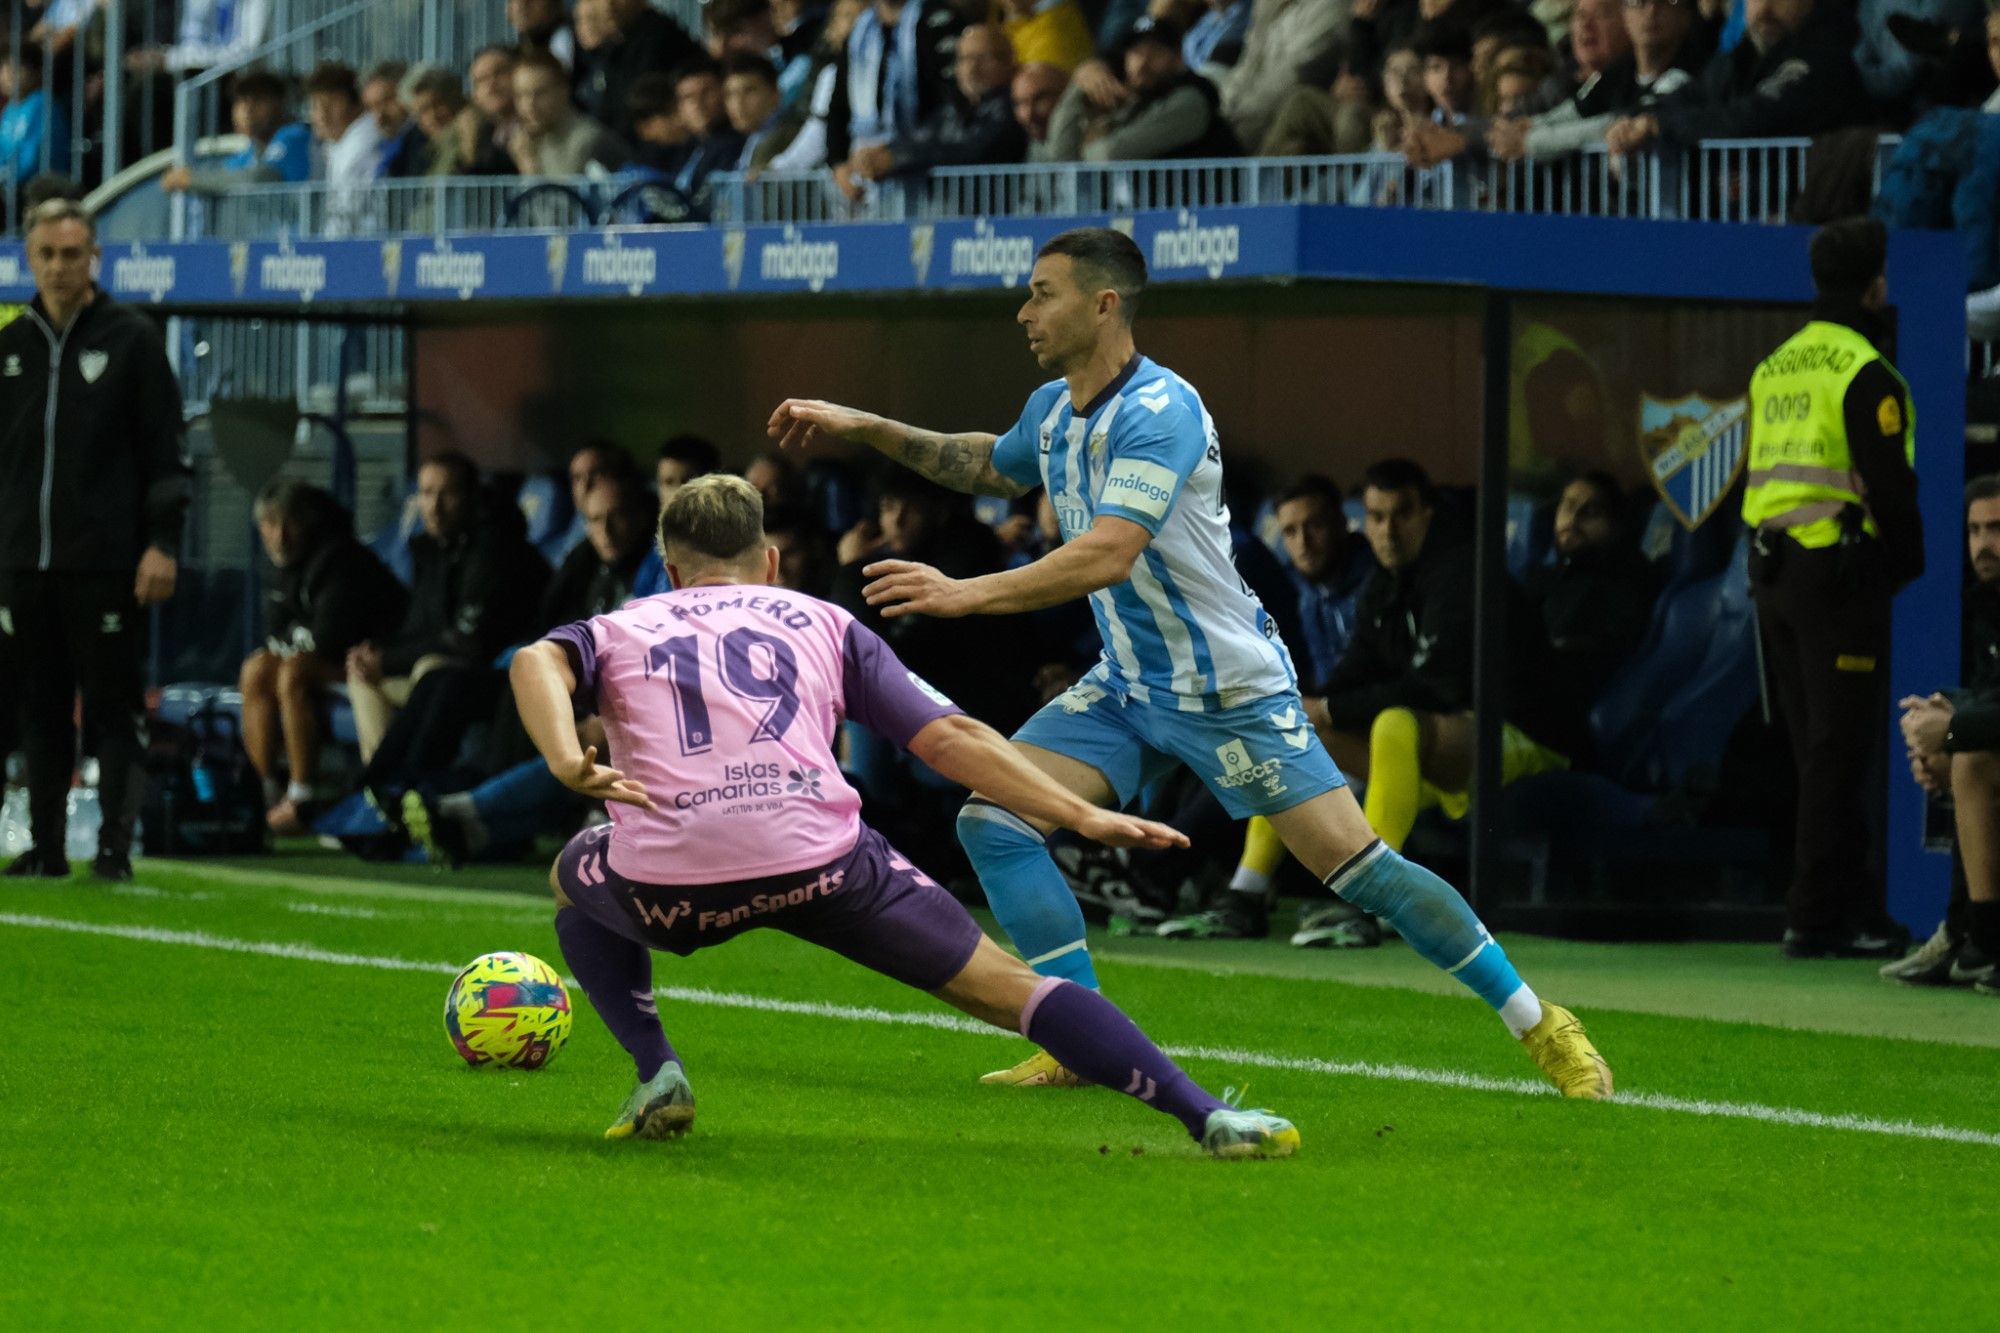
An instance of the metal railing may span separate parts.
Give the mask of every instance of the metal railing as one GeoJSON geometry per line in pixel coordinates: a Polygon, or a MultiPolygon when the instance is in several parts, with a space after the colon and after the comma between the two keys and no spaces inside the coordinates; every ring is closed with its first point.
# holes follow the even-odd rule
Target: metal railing
{"type": "MultiPolygon", "coordinates": [[[[904,221],[989,217],[1039,217],[1296,203],[1758,223],[1788,222],[1806,181],[1807,139],[1707,142],[1684,154],[1614,157],[1598,147],[1549,164],[1459,160],[1420,170],[1393,154],[1143,163],[1076,163],[940,169],[921,179],[884,181],[851,200],[825,171],[754,176],[716,174],[684,217],[633,205],[634,174],[555,180],[482,177],[384,180],[362,192],[319,184],[247,186],[201,204],[182,233],[232,239],[480,231],[512,226],[547,228],[664,220],[739,225],[869,220],[904,221]]],[[[1876,157],[1876,182],[1895,140],[1884,139],[1876,157]]]]}

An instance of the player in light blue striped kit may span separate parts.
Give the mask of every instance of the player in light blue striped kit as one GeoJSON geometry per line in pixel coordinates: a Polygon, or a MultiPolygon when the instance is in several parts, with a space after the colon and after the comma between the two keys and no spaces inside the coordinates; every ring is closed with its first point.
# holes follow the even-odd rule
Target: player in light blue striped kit
{"type": "MultiPolygon", "coordinates": [[[[1031,719],[1013,739],[1031,761],[1079,796],[1118,808],[1177,763],[1192,767],[1236,819],[1265,814],[1292,853],[1341,898],[1388,921],[1415,950],[1486,999],[1564,1096],[1609,1097],[1612,1075],[1572,1013],[1538,999],[1454,888],[1379,842],[1305,716],[1290,658],[1267,613],[1233,567],[1217,430],[1192,385],[1136,352],[1131,319],[1147,273],[1139,248],[1119,231],[1093,228],[1065,232],[1042,247],[1019,318],[1040,366],[1061,376],[1038,390],[1006,435],[934,433],[826,402],[788,399],[773,413],[768,430],[787,447],[805,447],[821,434],[863,443],[958,491],[1012,497],[1045,485],[1062,527],[1063,545],[1026,567],[959,581],[925,565],[887,559],[867,567],[866,598],[886,615],[1021,614],[1088,595],[1105,647],[1102,659],[1078,684],[1031,719]]],[[[1037,826],[974,794],[959,816],[959,833],[997,918],[1025,959],[1042,974],[1097,986],[1081,913],[1037,826]]],[[[985,1080],[1017,1086],[1071,1086],[1080,1080],[1043,1052],[985,1080]]]]}

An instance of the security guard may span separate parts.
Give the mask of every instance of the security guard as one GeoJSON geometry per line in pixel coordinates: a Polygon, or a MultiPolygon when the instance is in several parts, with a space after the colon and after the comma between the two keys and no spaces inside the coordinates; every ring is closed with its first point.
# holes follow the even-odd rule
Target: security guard
{"type": "Polygon", "coordinates": [[[0,692],[0,706],[21,708],[34,845],[5,869],[6,876],[65,876],[66,795],[76,758],[73,719],[79,685],[97,735],[103,821],[93,873],[112,881],[131,878],[130,841],[141,787],[145,625],[141,608],[172,595],[191,472],[184,450],[182,403],[160,332],[146,317],[107,298],[93,281],[98,252],[91,217],[74,201],[57,199],[35,206],[26,217],[26,251],[38,294],[22,316],[0,329],[0,634],[9,639],[20,676],[0,692]]]}
{"type": "Polygon", "coordinates": [[[1892,593],[1923,572],[1923,549],[1914,470],[1914,426],[1907,384],[1878,350],[1887,300],[1886,230],[1873,219],[1832,223],[1813,237],[1809,256],[1818,296],[1811,321],[1760,364],[1751,380],[1749,464],[1743,516],[1753,535],[1751,573],[1770,680],[1789,732],[1799,783],[1793,875],[1783,949],[1789,957],[1899,957],[1909,936],[1888,918],[1878,852],[1871,835],[1882,760],[1892,593]]]}

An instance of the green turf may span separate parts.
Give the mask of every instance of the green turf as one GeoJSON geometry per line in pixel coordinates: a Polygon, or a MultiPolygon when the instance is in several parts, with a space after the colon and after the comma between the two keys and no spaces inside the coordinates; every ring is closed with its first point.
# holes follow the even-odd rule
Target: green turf
{"type": "MultiPolygon", "coordinates": [[[[281,881],[273,871],[151,865],[129,889],[11,884],[0,892],[0,941],[15,962],[11,1060],[0,1064],[0,1233],[9,1238],[0,1327],[607,1327],[1333,1327],[1337,1328],[1878,1327],[1990,1316],[1991,1188],[2000,1148],[1662,1110],[1191,1058],[1188,1068],[1209,1086],[1238,1083],[1300,1123],[1306,1147],[1288,1163],[1219,1163],[1203,1158],[1174,1123],[1110,1092],[1004,1092],[971,1080],[1026,1051],[1002,1036],[662,1000],[701,1104],[696,1132],[676,1144],[605,1143],[598,1137],[629,1086],[630,1068],[583,1001],[570,1047],[535,1075],[465,1070],[438,1021],[447,975],[223,951],[222,941],[291,942],[338,954],[450,966],[488,949],[523,948],[560,963],[545,907],[535,898],[458,889],[461,880],[391,883],[347,862],[344,877],[281,881]],[[169,940],[73,933],[25,918],[182,933],[169,940]]],[[[2000,1137],[2000,1052],[1975,1040],[2000,1022],[2000,1001],[1891,990],[1857,968],[1786,969],[1765,951],[1635,951],[1512,940],[1525,969],[1591,996],[1585,1015],[1626,1090],[1954,1127],[2000,1137]],[[1668,974],[1743,1001],[1673,1005],[1668,974]],[[1853,1031],[1870,1007],[1896,1015],[1875,1025],[1925,1041],[1853,1031]]],[[[1164,1042],[1520,1079],[1533,1072],[1484,1007],[1434,984],[1406,949],[1304,963],[1278,945],[1199,956],[1118,940],[1102,965],[1107,988],[1164,1042]]],[[[932,1014],[933,1002],[788,939],[763,931],[689,960],[662,959],[656,981],[737,995],[932,1014]]]]}

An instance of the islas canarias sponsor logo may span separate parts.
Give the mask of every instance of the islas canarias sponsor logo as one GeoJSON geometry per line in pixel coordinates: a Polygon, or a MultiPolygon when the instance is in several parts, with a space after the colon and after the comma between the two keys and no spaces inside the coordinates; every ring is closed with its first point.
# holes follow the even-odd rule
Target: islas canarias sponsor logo
{"type": "Polygon", "coordinates": [[[950,277],[998,277],[1005,287],[1012,288],[1032,271],[1038,246],[1032,237],[1025,234],[999,232],[986,218],[976,221],[972,236],[953,239],[950,248],[950,277]]]}
{"type": "Polygon", "coordinates": [[[758,271],[762,280],[776,282],[802,282],[811,291],[818,292],[838,276],[840,257],[839,242],[830,240],[818,241],[807,240],[797,227],[787,225],[783,230],[781,241],[763,243],[759,246],[758,271]]]}
{"type": "Polygon", "coordinates": [[[1152,239],[1151,268],[1156,271],[1202,271],[1212,278],[1221,278],[1241,257],[1240,229],[1234,224],[1203,226],[1194,212],[1181,210],[1175,225],[1156,232],[1152,239]]]}
{"type": "Polygon", "coordinates": [[[123,295],[143,296],[157,305],[176,286],[177,266],[174,256],[148,253],[142,244],[134,243],[128,253],[113,259],[110,285],[112,292],[123,295]]]}
{"type": "Polygon", "coordinates": [[[625,289],[629,295],[638,296],[658,279],[658,253],[652,247],[644,245],[627,246],[616,233],[607,233],[603,244],[585,249],[582,258],[582,279],[585,285],[617,287],[625,289]]]}
{"type": "Polygon", "coordinates": [[[758,916],[799,906],[837,893],[844,884],[844,870],[825,871],[791,888],[752,895],[744,901],[731,907],[697,909],[689,898],[670,903],[649,900],[636,891],[628,891],[632,908],[641,925],[668,930],[683,922],[691,923],[697,931],[726,928],[758,916]]]}
{"type": "Polygon", "coordinates": [[[816,767],[798,766],[789,767],[773,762],[746,762],[724,765],[718,782],[706,787],[674,793],[672,804],[680,810],[693,810],[710,805],[773,798],[802,798],[819,802],[827,799],[823,787],[824,773],[816,767]]]}
{"type": "Polygon", "coordinates": [[[470,299],[483,290],[487,279],[486,254],[476,250],[456,250],[446,241],[439,241],[436,247],[417,256],[414,268],[414,284],[420,290],[455,292],[461,300],[470,299]]]}

